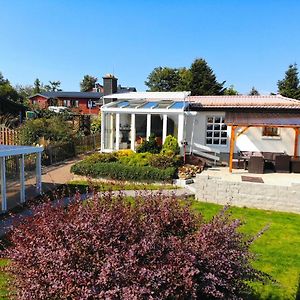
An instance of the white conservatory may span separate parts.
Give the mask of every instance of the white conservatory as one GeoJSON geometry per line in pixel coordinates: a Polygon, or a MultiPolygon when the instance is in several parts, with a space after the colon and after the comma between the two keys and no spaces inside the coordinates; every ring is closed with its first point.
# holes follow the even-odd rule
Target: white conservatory
{"type": "Polygon", "coordinates": [[[101,108],[101,116],[102,120],[101,127],[101,152],[109,152],[122,149],[131,149],[134,151],[143,141],[148,139],[151,134],[155,135],[156,140],[159,144],[163,144],[167,135],[172,135],[177,137],[180,146],[184,140],[185,114],[185,109],[188,105],[187,98],[191,92],[170,92],[166,93],[160,92],[131,92],[133,93],[115,94],[104,96],[104,104],[101,108]]]}

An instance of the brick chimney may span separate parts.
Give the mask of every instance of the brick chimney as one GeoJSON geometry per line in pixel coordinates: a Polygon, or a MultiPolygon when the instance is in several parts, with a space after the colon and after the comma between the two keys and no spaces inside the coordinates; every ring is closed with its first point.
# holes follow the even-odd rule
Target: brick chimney
{"type": "Polygon", "coordinates": [[[117,81],[118,79],[111,74],[106,74],[103,78],[103,84],[104,96],[109,95],[115,93],[117,93],[117,81]]]}

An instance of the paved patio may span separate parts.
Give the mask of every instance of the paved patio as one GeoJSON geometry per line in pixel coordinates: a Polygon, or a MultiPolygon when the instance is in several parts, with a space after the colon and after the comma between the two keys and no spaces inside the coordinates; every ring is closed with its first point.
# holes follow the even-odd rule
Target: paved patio
{"type": "Polygon", "coordinates": [[[263,179],[264,183],[268,185],[285,186],[291,186],[295,184],[300,184],[300,173],[279,173],[268,171],[263,174],[254,174],[250,173],[246,170],[242,169],[233,169],[231,174],[228,167],[213,167],[205,170],[201,173],[202,175],[220,179],[224,181],[237,182],[242,182],[242,176],[258,177],[263,179]]]}

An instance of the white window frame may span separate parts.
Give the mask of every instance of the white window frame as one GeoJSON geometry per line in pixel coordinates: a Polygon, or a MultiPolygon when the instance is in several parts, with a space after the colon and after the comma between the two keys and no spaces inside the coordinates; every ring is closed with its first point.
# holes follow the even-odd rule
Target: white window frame
{"type": "Polygon", "coordinates": [[[205,143],[207,146],[211,146],[213,147],[218,146],[225,147],[229,144],[227,144],[228,137],[227,130],[228,129],[226,124],[224,122],[224,118],[226,118],[222,115],[207,115],[206,118],[205,137],[205,143]],[[214,129],[214,125],[220,125],[220,129],[214,129]],[[216,132],[219,132],[219,136],[218,137],[214,137],[214,133],[216,132]],[[208,137],[206,133],[210,132],[212,133],[212,137],[208,137]],[[208,120],[209,118],[213,118],[213,123],[209,123],[208,120]],[[222,132],[226,132],[226,137],[223,137],[221,136],[222,132]],[[216,123],[215,120],[215,119],[220,118],[220,122],[216,123]],[[207,139],[211,139],[212,141],[212,143],[207,143],[207,139]],[[214,139],[218,139],[218,144],[216,144],[214,143],[214,139]],[[212,129],[208,129],[208,125],[212,125],[213,127],[212,129]],[[221,129],[223,124],[224,125],[226,126],[226,129],[221,129]],[[225,144],[222,144],[221,141],[224,140],[227,142],[225,144]]]}

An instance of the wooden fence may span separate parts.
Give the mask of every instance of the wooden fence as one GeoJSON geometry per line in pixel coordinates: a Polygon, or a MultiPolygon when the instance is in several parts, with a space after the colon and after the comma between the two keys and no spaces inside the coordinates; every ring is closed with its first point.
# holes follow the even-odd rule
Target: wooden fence
{"type": "Polygon", "coordinates": [[[0,125],[0,145],[16,145],[18,144],[19,132],[16,130],[14,130],[2,125],[0,125]]]}
{"type": "Polygon", "coordinates": [[[100,133],[79,137],[69,142],[63,143],[57,143],[46,146],[42,156],[42,161],[44,165],[51,165],[77,156],[77,155],[96,150],[100,148],[100,133]]]}

